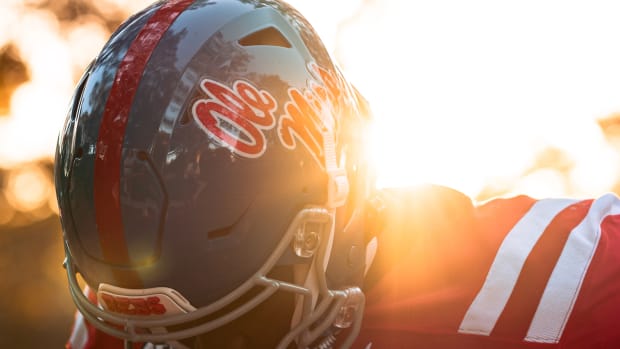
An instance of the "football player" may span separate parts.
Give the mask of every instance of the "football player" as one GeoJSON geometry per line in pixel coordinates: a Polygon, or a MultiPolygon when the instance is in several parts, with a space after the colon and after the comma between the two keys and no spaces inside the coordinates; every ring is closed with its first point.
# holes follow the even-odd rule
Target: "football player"
{"type": "Polygon", "coordinates": [[[620,344],[620,202],[613,193],[591,200],[559,199],[537,200],[523,196],[475,205],[464,194],[442,187],[375,189],[372,169],[364,157],[365,136],[371,117],[367,103],[336,66],[315,31],[299,12],[280,0],[168,0],[155,3],[122,23],[87,69],[78,85],[58,141],[55,165],[55,183],[63,227],[68,281],[78,312],[67,347],[75,349],[122,348],[558,348],[619,348],[620,344]]]}

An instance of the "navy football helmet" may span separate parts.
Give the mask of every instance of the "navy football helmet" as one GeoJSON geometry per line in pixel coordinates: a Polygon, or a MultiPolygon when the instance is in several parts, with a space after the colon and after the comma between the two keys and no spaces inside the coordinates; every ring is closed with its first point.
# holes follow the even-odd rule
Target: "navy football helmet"
{"type": "Polygon", "coordinates": [[[286,331],[276,342],[278,348],[319,346],[334,340],[334,334],[347,327],[343,348],[349,346],[359,330],[365,298],[360,289],[365,267],[364,201],[372,185],[370,171],[362,152],[369,111],[365,101],[338,69],[310,24],[292,7],[277,0],[174,0],[157,2],[127,20],[114,33],[79,82],[58,141],[55,164],[55,182],[64,234],[67,271],[71,294],[79,311],[98,329],[126,341],[160,343],[196,337],[230,325],[271,301],[280,295],[291,304],[286,331]],[[82,292],[78,275],[98,296],[95,305],[82,292]]]}

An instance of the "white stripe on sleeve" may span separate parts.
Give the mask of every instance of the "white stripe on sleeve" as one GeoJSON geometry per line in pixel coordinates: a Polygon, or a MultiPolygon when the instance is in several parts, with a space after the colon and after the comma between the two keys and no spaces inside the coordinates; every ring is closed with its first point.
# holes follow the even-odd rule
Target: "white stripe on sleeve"
{"type": "Polygon", "coordinates": [[[551,275],[529,329],[525,340],[532,342],[558,343],[573,307],[583,281],[600,239],[600,225],[606,216],[620,214],[620,202],[614,194],[607,194],[594,201],[586,217],[570,234],[558,261],[551,275]]]}
{"type": "Polygon", "coordinates": [[[461,323],[458,332],[482,335],[490,335],[512,292],[524,264],[532,249],[546,228],[556,215],[564,209],[579,200],[565,199],[547,199],[537,201],[530,209],[515,225],[505,238],[500,247],[488,273],[484,284],[469,308],[461,323]]]}

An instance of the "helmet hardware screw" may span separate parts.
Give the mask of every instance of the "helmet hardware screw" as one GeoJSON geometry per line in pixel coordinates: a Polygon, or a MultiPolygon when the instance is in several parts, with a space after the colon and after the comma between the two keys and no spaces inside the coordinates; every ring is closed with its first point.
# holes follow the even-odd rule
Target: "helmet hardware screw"
{"type": "Polygon", "coordinates": [[[304,225],[296,233],[293,245],[294,250],[296,255],[300,257],[307,258],[312,257],[318,248],[320,239],[319,234],[315,230],[310,228],[306,225],[304,225]]]}

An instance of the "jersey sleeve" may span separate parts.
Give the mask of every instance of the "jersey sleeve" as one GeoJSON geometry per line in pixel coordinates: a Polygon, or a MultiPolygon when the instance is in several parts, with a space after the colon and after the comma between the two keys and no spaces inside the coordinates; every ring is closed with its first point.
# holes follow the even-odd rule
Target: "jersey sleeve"
{"type": "Polygon", "coordinates": [[[373,348],[460,348],[465,347],[488,348],[563,348],[620,347],[620,326],[617,322],[620,305],[620,201],[616,195],[609,194],[593,200],[559,199],[538,200],[525,196],[494,200],[474,206],[465,195],[440,186],[423,189],[394,189],[381,194],[386,202],[381,231],[377,233],[378,252],[369,272],[369,281],[365,286],[367,301],[363,327],[356,347],[364,348],[371,342],[373,348]]]}
{"type": "MultiPolygon", "coordinates": [[[[372,289],[375,283],[386,279],[387,276],[405,273],[401,276],[412,275],[426,278],[429,264],[447,270],[455,270],[448,265],[457,260],[468,259],[463,254],[469,252],[462,248],[463,241],[469,241],[477,239],[472,234],[476,233],[472,227],[474,223],[474,209],[471,199],[458,191],[440,186],[421,186],[406,188],[384,189],[375,200],[380,208],[372,228],[379,247],[366,279],[366,289],[372,289]],[[445,256],[449,252],[453,257],[445,256]]],[[[400,282],[409,283],[408,278],[403,277],[400,282]]]]}

